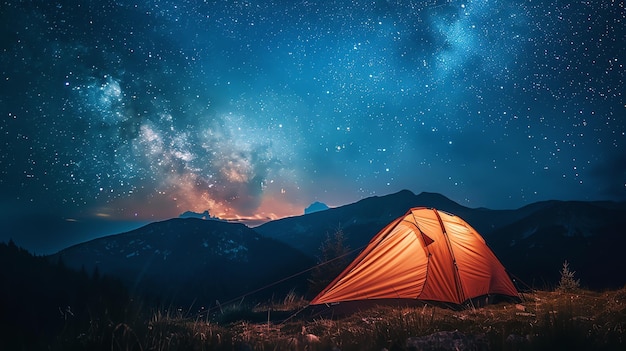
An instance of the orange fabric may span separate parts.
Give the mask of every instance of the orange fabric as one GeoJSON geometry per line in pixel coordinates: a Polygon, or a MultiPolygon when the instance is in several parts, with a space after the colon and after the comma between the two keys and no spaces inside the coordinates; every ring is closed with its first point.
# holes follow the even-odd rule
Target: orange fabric
{"type": "Polygon", "coordinates": [[[311,301],[311,305],[346,301],[399,298],[430,300],[460,304],[468,299],[488,294],[498,294],[517,296],[517,292],[503,267],[480,235],[468,224],[460,218],[434,209],[424,208],[414,208],[388,225],[374,237],[363,251],[342,273],[311,301]]]}

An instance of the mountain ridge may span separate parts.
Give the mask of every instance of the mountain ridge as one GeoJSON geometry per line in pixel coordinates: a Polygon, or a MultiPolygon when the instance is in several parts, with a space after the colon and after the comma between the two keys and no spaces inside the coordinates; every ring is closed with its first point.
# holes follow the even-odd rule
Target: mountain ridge
{"type": "Polygon", "coordinates": [[[379,196],[372,196],[347,205],[331,208],[327,210],[309,214],[278,219],[252,228],[262,235],[282,241],[304,252],[314,256],[319,245],[319,236],[342,229],[346,235],[349,246],[356,248],[366,244],[370,238],[391,221],[407,212],[411,207],[433,207],[462,217],[480,232],[489,231],[524,215],[527,211],[515,212],[518,210],[494,210],[472,209],[459,204],[439,193],[423,192],[416,195],[409,190],[402,190],[395,193],[379,196]],[[500,215],[496,218],[490,215],[494,212],[500,215]]]}

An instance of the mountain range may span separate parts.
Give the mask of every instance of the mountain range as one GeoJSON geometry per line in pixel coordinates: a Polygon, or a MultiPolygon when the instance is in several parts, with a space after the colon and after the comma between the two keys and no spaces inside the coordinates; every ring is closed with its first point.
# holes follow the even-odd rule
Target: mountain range
{"type": "Polygon", "coordinates": [[[599,289],[624,286],[626,277],[617,267],[626,267],[626,256],[619,254],[626,241],[626,202],[606,202],[554,201],[539,202],[513,210],[495,210],[465,207],[440,194],[423,192],[417,195],[407,190],[389,195],[367,198],[352,204],[272,221],[253,228],[240,224],[199,218],[180,218],[154,223],[129,232],[97,239],[65,249],[51,257],[69,266],[119,277],[135,292],[152,294],[162,301],[176,303],[212,303],[217,299],[230,299],[259,289],[261,294],[278,296],[293,288],[305,292],[307,284],[307,269],[315,264],[322,242],[339,230],[356,255],[379,230],[412,207],[433,207],[460,216],[481,233],[489,245],[521,286],[543,288],[557,284],[562,263],[567,260],[580,279],[583,286],[599,289]],[[271,284],[285,280],[279,285],[271,284]]]}

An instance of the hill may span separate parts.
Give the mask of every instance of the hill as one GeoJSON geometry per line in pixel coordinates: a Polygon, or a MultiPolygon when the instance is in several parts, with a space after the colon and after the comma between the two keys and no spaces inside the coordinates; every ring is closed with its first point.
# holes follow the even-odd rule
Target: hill
{"type": "Polygon", "coordinates": [[[570,267],[575,270],[583,285],[593,289],[618,288],[626,285],[626,276],[620,272],[618,267],[626,267],[626,258],[623,254],[623,248],[626,244],[626,204],[607,202],[549,201],[542,204],[542,208],[519,220],[488,233],[486,238],[507,269],[534,286],[548,287],[558,279],[558,267],[566,260],[570,263],[570,267]]]}
{"type": "MultiPolygon", "coordinates": [[[[231,299],[249,292],[309,267],[313,264],[310,258],[283,243],[263,237],[244,225],[219,221],[190,218],[178,218],[150,224],[129,232],[97,239],[65,249],[51,259],[61,259],[68,266],[78,268],[83,267],[88,271],[98,268],[100,272],[119,277],[131,289],[131,293],[145,295],[167,304],[178,304],[188,306],[192,304],[211,305],[217,300],[231,299]]],[[[265,294],[284,292],[301,284],[307,277],[300,277],[300,281],[291,281],[282,286],[276,286],[265,294]]]]}
{"type": "Polygon", "coordinates": [[[100,321],[119,321],[126,317],[130,300],[127,291],[120,281],[100,274],[96,271],[90,273],[70,269],[61,262],[52,263],[44,257],[34,256],[11,242],[7,244],[0,243],[0,329],[0,350],[34,350],[57,349],[53,346],[67,342],[73,343],[79,335],[91,327],[108,329],[104,326],[99,326],[100,321]]]}

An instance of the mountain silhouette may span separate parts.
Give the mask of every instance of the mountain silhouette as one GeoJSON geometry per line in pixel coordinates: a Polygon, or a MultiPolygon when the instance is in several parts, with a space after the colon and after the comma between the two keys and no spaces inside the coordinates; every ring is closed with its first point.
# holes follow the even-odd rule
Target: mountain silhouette
{"type": "Polygon", "coordinates": [[[463,206],[438,193],[423,192],[417,195],[408,190],[403,190],[396,193],[383,196],[370,197],[351,204],[301,216],[290,217],[269,222],[254,228],[259,234],[282,241],[295,248],[313,256],[317,255],[320,244],[327,234],[331,234],[340,229],[344,232],[348,244],[355,249],[366,245],[373,236],[391,221],[407,212],[411,207],[431,207],[458,215],[467,221],[480,232],[489,231],[519,219],[532,210],[525,211],[474,209],[463,206]]]}
{"type": "MultiPolygon", "coordinates": [[[[219,300],[234,298],[312,266],[312,260],[307,256],[283,243],[264,237],[242,224],[192,218],[178,218],[150,224],[129,232],[101,238],[67,248],[54,255],[73,268],[83,267],[89,271],[98,268],[100,272],[118,277],[128,285],[134,294],[146,294],[165,303],[186,304],[212,304],[219,300]]],[[[290,281],[281,286],[275,286],[272,292],[277,294],[302,284],[306,277],[300,277],[301,281],[290,281]]]]}
{"type": "Polygon", "coordinates": [[[626,266],[626,258],[623,254],[623,248],[626,244],[626,204],[609,202],[550,201],[542,203],[541,209],[519,220],[490,232],[487,238],[492,248],[501,258],[502,263],[511,271],[531,284],[541,288],[552,288],[559,278],[559,271],[564,261],[568,260],[571,269],[575,271],[583,286],[596,289],[615,288],[622,287],[626,282],[626,277],[617,268],[626,266]]]}

